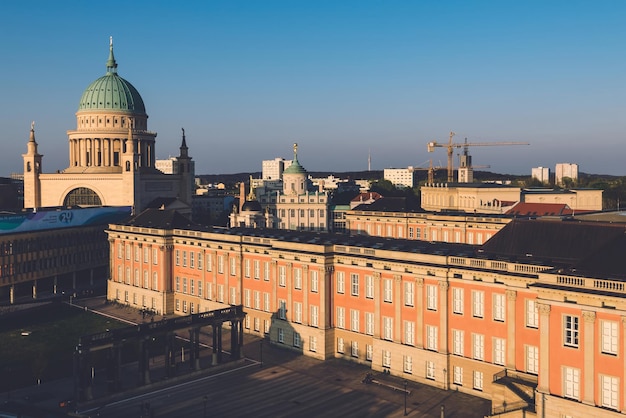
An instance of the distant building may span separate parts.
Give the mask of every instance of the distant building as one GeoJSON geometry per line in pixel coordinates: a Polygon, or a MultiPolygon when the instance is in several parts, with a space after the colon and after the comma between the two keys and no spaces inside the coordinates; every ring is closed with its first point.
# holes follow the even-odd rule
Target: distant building
{"type": "Polygon", "coordinates": [[[390,181],[394,186],[399,187],[406,187],[411,188],[415,187],[415,179],[414,170],[412,166],[405,168],[388,168],[384,169],[384,179],[390,181]]]}
{"type": "Polygon", "coordinates": [[[537,180],[544,184],[548,184],[550,180],[550,169],[546,167],[536,167],[532,168],[531,174],[532,178],[537,180]]]}
{"type": "Polygon", "coordinates": [[[575,182],[578,180],[578,172],[579,168],[577,164],[569,163],[560,163],[556,164],[555,171],[555,184],[561,186],[565,185],[563,181],[564,178],[569,178],[575,182]]]}
{"type": "Polygon", "coordinates": [[[597,189],[580,189],[556,190],[549,188],[544,189],[540,188],[534,188],[530,189],[523,189],[522,194],[521,201],[528,203],[542,203],[565,204],[574,211],[598,211],[602,210],[602,202],[603,190],[597,189]]]}
{"type": "Polygon", "coordinates": [[[282,179],[282,175],[284,170],[291,164],[291,161],[286,160],[279,157],[272,160],[262,160],[262,180],[278,180],[282,179]]]}
{"type": "Polygon", "coordinates": [[[516,187],[497,184],[469,183],[433,183],[421,187],[421,204],[423,209],[427,211],[457,211],[469,213],[500,214],[509,209],[512,205],[520,200],[520,188],[516,187]]]}

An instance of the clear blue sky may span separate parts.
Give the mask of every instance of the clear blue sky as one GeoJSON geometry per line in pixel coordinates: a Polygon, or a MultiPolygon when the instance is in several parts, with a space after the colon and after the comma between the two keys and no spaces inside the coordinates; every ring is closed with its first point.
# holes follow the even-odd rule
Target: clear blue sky
{"type": "Polygon", "coordinates": [[[446,141],[450,130],[457,132],[456,141],[524,141],[532,144],[524,147],[477,147],[470,150],[475,165],[491,165],[491,171],[527,175],[534,166],[551,167],[560,162],[578,163],[583,172],[626,175],[626,0],[575,1],[468,1],[313,1],[181,1],[90,2],[88,1],[5,1],[0,5],[1,67],[0,111],[1,175],[22,171],[21,154],[25,152],[31,120],[36,120],[36,135],[45,173],[68,167],[67,131],[76,127],[75,111],[84,88],[105,73],[109,36],[113,36],[118,73],[140,91],[149,115],[149,129],[157,132],[157,159],[177,155],[182,126],[199,174],[230,173],[261,170],[261,160],[292,156],[292,142],[299,142],[299,161],[309,171],[367,170],[368,149],[372,157],[372,169],[426,165],[429,159],[446,164],[443,148],[429,155],[425,147],[430,140],[446,141]]]}

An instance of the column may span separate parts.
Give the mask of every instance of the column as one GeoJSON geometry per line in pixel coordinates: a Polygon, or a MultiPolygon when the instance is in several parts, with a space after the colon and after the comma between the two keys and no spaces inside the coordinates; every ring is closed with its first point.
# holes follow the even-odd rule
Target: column
{"type": "Polygon", "coordinates": [[[211,364],[213,366],[218,364],[217,360],[218,338],[218,324],[213,323],[215,324],[212,324],[212,350],[213,348],[211,364]]]}
{"type": "Polygon", "coordinates": [[[374,333],[373,337],[376,339],[380,339],[381,335],[380,329],[381,313],[380,315],[381,293],[381,276],[380,272],[374,272],[373,276],[374,284],[374,333]]]}
{"type": "Polygon", "coordinates": [[[512,290],[506,290],[505,292],[507,301],[506,310],[506,317],[505,317],[507,329],[506,354],[506,368],[514,370],[516,369],[515,353],[516,343],[516,334],[515,330],[516,324],[516,291],[512,290]]]}
{"type": "Polygon", "coordinates": [[[583,339],[582,343],[584,364],[582,379],[584,383],[582,401],[584,404],[594,405],[594,386],[595,378],[594,355],[595,327],[596,313],[592,311],[582,311],[583,321],[583,339]]]}
{"type": "Polygon", "coordinates": [[[448,295],[449,283],[446,281],[438,281],[439,293],[439,310],[438,308],[440,322],[439,325],[439,352],[441,353],[448,354],[448,295]]]}
{"type": "Polygon", "coordinates": [[[333,301],[334,301],[333,294],[334,288],[333,283],[333,278],[334,266],[326,266],[324,278],[320,287],[320,295],[323,295],[320,299],[319,314],[319,319],[324,322],[320,324],[320,329],[329,329],[331,322],[331,317],[333,313],[334,306],[333,301]]]}
{"type": "Polygon", "coordinates": [[[33,280],[32,289],[32,297],[33,299],[37,299],[37,279],[33,280]]]}
{"type": "MultiPolygon", "coordinates": [[[[302,292],[303,297],[302,306],[302,315],[303,323],[308,323],[308,319],[310,314],[308,306],[308,296],[310,288],[309,266],[304,264],[302,271],[302,292]]],[[[319,272],[318,275],[319,278],[319,272]]]]}
{"type": "Polygon", "coordinates": [[[393,274],[394,292],[393,298],[394,302],[394,326],[393,333],[395,341],[402,341],[402,319],[401,308],[403,305],[403,293],[402,284],[403,286],[402,277],[400,274],[393,274]]]}
{"type": "Polygon", "coordinates": [[[550,328],[549,323],[551,306],[544,303],[537,303],[539,314],[539,330],[540,334],[539,353],[539,368],[538,391],[544,393],[549,393],[549,374],[550,366],[549,368],[550,358],[549,359],[550,328]]]}
{"type": "Polygon", "coordinates": [[[416,320],[416,331],[415,335],[416,339],[416,347],[422,349],[424,346],[423,332],[424,326],[424,301],[423,297],[424,279],[422,278],[416,278],[416,303],[418,316],[416,320]]]}

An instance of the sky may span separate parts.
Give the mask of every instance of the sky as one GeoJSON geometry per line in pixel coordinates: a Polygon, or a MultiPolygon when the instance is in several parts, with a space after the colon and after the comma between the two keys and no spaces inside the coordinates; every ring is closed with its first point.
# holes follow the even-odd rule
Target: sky
{"type": "Polygon", "coordinates": [[[183,127],[190,153],[196,163],[196,174],[219,174],[261,171],[262,160],[293,157],[292,144],[298,142],[298,160],[308,171],[367,171],[369,153],[373,171],[393,167],[446,165],[445,148],[427,153],[428,141],[446,142],[450,131],[455,131],[454,142],[529,142],[528,146],[469,147],[475,165],[488,165],[494,173],[530,175],[531,167],[554,167],[556,163],[577,163],[581,172],[626,176],[626,50],[625,0],[569,1],[500,0],[418,1],[393,0],[183,1],[84,2],[80,1],[7,0],[0,5],[1,66],[0,71],[0,176],[23,171],[21,155],[26,152],[31,121],[35,121],[36,137],[46,173],[69,166],[67,132],[76,128],[76,113],[81,94],[90,83],[105,74],[110,35],[113,39],[118,74],[137,88],[146,104],[149,130],[157,132],[156,156],[160,159],[178,155],[183,127]]]}

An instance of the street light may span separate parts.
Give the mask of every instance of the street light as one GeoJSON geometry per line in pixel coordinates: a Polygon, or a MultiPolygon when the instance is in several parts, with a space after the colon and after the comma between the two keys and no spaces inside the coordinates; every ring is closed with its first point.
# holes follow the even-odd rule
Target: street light
{"type": "Polygon", "coordinates": [[[404,380],[404,416],[408,415],[407,414],[407,380],[404,380]]]}

